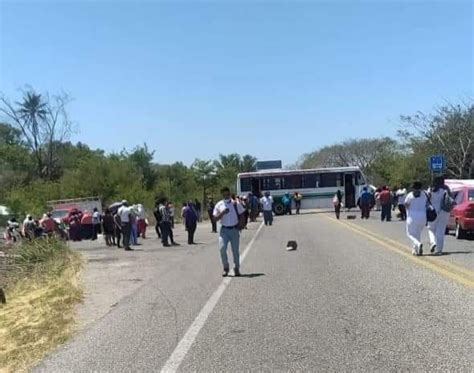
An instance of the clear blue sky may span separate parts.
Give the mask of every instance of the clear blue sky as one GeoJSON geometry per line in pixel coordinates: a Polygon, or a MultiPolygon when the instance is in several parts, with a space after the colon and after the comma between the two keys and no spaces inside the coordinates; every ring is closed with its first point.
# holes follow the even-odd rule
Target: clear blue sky
{"type": "Polygon", "coordinates": [[[81,129],[72,139],[109,151],[116,151],[146,142],[156,153],[155,158],[160,164],[180,160],[189,164],[196,158],[214,158],[220,153],[251,153],[262,159],[281,159],[286,163],[295,162],[301,154],[345,138],[390,135],[395,134],[399,115],[421,110],[428,111],[446,100],[456,102],[473,97],[473,7],[471,2],[435,1],[260,2],[229,2],[85,1],[33,2],[0,0],[1,24],[0,91],[13,98],[18,98],[18,89],[30,84],[39,92],[65,90],[75,97],[69,112],[81,129]]]}

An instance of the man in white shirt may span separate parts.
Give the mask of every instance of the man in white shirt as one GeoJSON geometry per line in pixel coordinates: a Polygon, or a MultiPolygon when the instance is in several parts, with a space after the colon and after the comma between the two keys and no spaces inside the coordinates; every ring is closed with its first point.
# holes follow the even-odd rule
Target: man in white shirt
{"type": "Polygon", "coordinates": [[[260,203],[261,203],[263,212],[264,220],[265,225],[267,225],[271,226],[273,221],[273,199],[270,194],[270,192],[266,191],[264,197],[261,198],[260,203]]]}
{"type": "Polygon", "coordinates": [[[407,214],[405,205],[405,201],[407,194],[407,189],[403,187],[399,187],[401,188],[396,191],[396,195],[398,200],[398,208],[400,213],[400,217],[403,222],[407,219],[407,214]]]}
{"type": "Polygon", "coordinates": [[[227,252],[228,245],[230,241],[234,263],[234,274],[236,277],[240,276],[240,254],[239,250],[240,240],[240,229],[239,225],[240,217],[245,211],[242,205],[232,200],[229,188],[226,187],[221,190],[224,199],[220,201],[214,207],[213,215],[216,221],[221,221],[221,226],[219,238],[219,246],[223,268],[223,276],[226,277],[229,272],[229,264],[227,252]]]}
{"type": "Polygon", "coordinates": [[[132,230],[131,223],[131,219],[130,215],[132,213],[127,201],[123,199],[122,204],[117,213],[119,215],[121,223],[123,238],[123,244],[126,251],[134,251],[130,246],[131,228],[132,230]]]}

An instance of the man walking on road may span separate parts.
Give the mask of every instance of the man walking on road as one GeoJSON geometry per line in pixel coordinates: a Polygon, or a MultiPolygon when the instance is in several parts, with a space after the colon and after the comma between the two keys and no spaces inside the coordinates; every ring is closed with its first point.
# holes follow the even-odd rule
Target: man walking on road
{"type": "Polygon", "coordinates": [[[359,201],[359,206],[361,210],[361,218],[364,219],[369,219],[370,217],[370,211],[373,206],[374,202],[375,203],[373,195],[369,192],[367,187],[364,187],[361,195],[359,201]]]}
{"type": "Polygon", "coordinates": [[[159,211],[161,218],[161,222],[160,226],[161,230],[161,236],[162,242],[164,247],[169,247],[170,245],[168,241],[169,238],[173,241],[171,237],[170,237],[171,233],[171,213],[169,209],[167,200],[163,197],[160,201],[159,207],[159,211]]]}
{"type": "Polygon", "coordinates": [[[234,263],[234,275],[238,277],[240,275],[240,254],[239,250],[240,240],[240,229],[239,225],[240,215],[244,214],[244,208],[238,203],[232,200],[230,190],[226,187],[221,190],[223,196],[223,200],[219,201],[214,208],[213,215],[216,221],[221,220],[221,228],[219,238],[219,246],[223,268],[223,276],[226,277],[229,273],[229,264],[227,252],[228,245],[230,242],[234,263]]]}
{"type": "Polygon", "coordinates": [[[270,192],[266,191],[264,197],[261,198],[260,202],[262,206],[264,221],[265,225],[267,225],[271,226],[273,221],[273,198],[271,197],[270,192]]]}
{"type": "Polygon", "coordinates": [[[213,215],[213,213],[215,206],[214,200],[211,198],[209,198],[207,207],[208,215],[212,225],[212,233],[217,233],[217,223],[214,218],[213,215]]]}
{"type": "Polygon", "coordinates": [[[131,224],[131,215],[132,213],[127,201],[123,199],[122,204],[118,211],[118,214],[120,218],[121,225],[121,229],[123,236],[123,243],[125,251],[134,251],[130,246],[131,230],[132,229],[131,224]]]}
{"type": "Polygon", "coordinates": [[[188,243],[189,245],[193,245],[195,244],[194,239],[194,235],[197,227],[197,223],[198,219],[196,211],[192,201],[190,200],[187,205],[183,212],[183,217],[185,221],[185,226],[188,233],[188,243]]]}
{"type": "Polygon", "coordinates": [[[380,194],[380,199],[382,211],[381,214],[381,220],[384,221],[391,222],[391,218],[392,196],[388,187],[384,186],[381,193],[380,194]]]}
{"type": "Polygon", "coordinates": [[[400,215],[400,219],[404,222],[407,218],[407,214],[405,206],[405,201],[407,194],[407,189],[401,186],[397,191],[396,194],[398,198],[398,207],[400,215]]]}

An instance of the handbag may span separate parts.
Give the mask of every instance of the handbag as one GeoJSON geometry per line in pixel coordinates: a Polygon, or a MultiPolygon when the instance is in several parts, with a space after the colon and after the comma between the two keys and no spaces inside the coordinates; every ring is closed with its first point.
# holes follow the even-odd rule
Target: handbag
{"type": "Polygon", "coordinates": [[[426,213],[426,217],[428,222],[432,222],[436,220],[437,218],[437,214],[436,210],[433,206],[430,199],[429,195],[425,192],[426,198],[427,196],[426,213]]]}

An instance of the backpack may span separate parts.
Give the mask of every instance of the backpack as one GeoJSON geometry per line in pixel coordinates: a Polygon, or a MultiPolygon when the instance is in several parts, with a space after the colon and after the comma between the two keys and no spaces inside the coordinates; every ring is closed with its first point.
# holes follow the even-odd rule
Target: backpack
{"type": "Polygon", "coordinates": [[[426,217],[428,222],[432,222],[436,220],[437,218],[437,213],[431,202],[431,199],[429,195],[425,191],[426,199],[427,197],[426,210],[426,217]]]}
{"type": "Polygon", "coordinates": [[[451,212],[454,207],[456,204],[455,200],[452,197],[449,191],[450,190],[446,190],[441,201],[441,207],[440,205],[441,210],[447,212],[451,212]]]}
{"type": "Polygon", "coordinates": [[[159,206],[156,206],[153,212],[155,218],[157,223],[161,223],[162,221],[162,216],[159,206]]]}
{"type": "Polygon", "coordinates": [[[245,213],[239,214],[237,204],[236,202],[232,202],[233,205],[238,219],[238,224],[237,226],[239,230],[240,231],[244,229],[245,229],[246,225],[245,213]]]}

